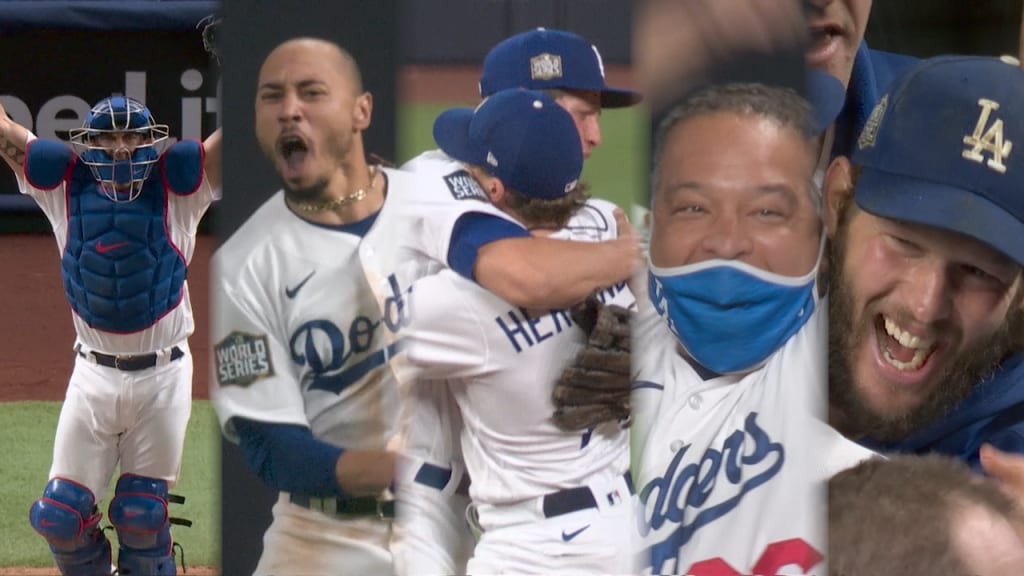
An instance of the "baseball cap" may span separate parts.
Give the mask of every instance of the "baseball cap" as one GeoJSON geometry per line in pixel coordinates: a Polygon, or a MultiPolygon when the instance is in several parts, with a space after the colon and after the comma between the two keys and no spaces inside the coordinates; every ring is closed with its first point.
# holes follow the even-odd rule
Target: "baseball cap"
{"type": "Polygon", "coordinates": [[[539,28],[509,37],[498,44],[485,57],[479,87],[481,97],[486,97],[501,90],[519,88],[534,90],[555,89],[588,90],[601,92],[601,108],[616,108],[632,106],[642,99],[641,94],[622,88],[610,87],[605,84],[604,66],[598,48],[579,35],[564,31],[539,28]]]}
{"type": "Polygon", "coordinates": [[[851,161],[863,168],[855,194],[857,205],[873,215],[954,231],[977,239],[1024,266],[1024,149],[1024,115],[1019,112],[1020,97],[1024,94],[1024,71],[1006,59],[972,56],[948,56],[924,60],[898,79],[873,109],[860,135],[851,161]]]}
{"type": "Polygon", "coordinates": [[[501,91],[487,98],[475,109],[467,108],[449,109],[437,116],[433,128],[433,137],[443,152],[459,161],[481,166],[507,186],[528,197],[543,199],[556,199],[570,192],[578,182],[584,162],[578,132],[570,115],[549,96],[541,92],[516,89],[501,91]]]}

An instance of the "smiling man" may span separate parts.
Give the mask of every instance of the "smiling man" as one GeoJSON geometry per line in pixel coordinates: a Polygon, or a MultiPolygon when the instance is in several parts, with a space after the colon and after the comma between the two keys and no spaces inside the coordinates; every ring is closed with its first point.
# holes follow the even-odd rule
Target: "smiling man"
{"type": "Polygon", "coordinates": [[[867,452],[825,426],[826,316],[818,274],[824,245],[819,194],[813,180],[820,142],[815,136],[832,119],[812,121],[809,105],[791,90],[754,84],[731,84],[704,88],[687,97],[662,122],[655,146],[649,284],[650,303],[641,303],[634,331],[633,439],[639,495],[640,570],[655,574],[813,574],[825,569],[824,484],[835,447],[850,449],[838,459],[859,458],[867,452]]]}
{"type": "Polygon", "coordinates": [[[826,178],[826,216],[831,239],[830,422],[844,434],[876,449],[910,452],[940,452],[961,457],[977,469],[980,444],[989,442],[1006,451],[1024,452],[1024,399],[1021,327],[1024,322],[1022,276],[1024,261],[1024,196],[1021,191],[1024,157],[1015,147],[1024,135],[1024,118],[1011,106],[1024,92],[1024,70],[996,58],[966,57],[927,60],[899,80],[874,108],[851,159],[837,158],[826,178]]]}

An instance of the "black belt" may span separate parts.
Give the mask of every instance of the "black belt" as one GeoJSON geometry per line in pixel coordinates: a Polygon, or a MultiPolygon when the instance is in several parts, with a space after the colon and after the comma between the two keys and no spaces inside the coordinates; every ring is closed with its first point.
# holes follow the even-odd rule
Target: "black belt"
{"type": "MultiPolygon", "coordinates": [[[[415,476],[413,481],[441,491],[446,487],[451,479],[453,471],[449,468],[445,468],[424,462],[420,467],[415,476]]],[[[456,490],[457,494],[468,495],[469,479],[468,474],[463,474],[460,479],[460,483],[456,490]]]]}
{"type": "MultiPolygon", "coordinates": [[[[115,368],[122,371],[137,371],[147,369],[156,366],[158,358],[158,353],[153,353],[138,355],[110,355],[95,351],[89,352],[95,360],[97,364],[107,367],[115,368]]],[[[170,357],[170,361],[175,361],[185,356],[184,352],[176,346],[171,349],[170,357]]],[[[79,345],[75,350],[82,358],[87,358],[87,354],[83,353],[79,345]]]]}
{"type": "Polygon", "coordinates": [[[395,500],[379,500],[374,497],[364,497],[343,499],[339,498],[325,498],[311,497],[299,494],[289,494],[291,503],[309,509],[339,516],[367,516],[381,518],[395,518],[395,500]]]}
{"type": "MultiPolygon", "coordinates": [[[[549,494],[543,497],[543,512],[546,518],[549,518],[597,507],[597,502],[595,496],[589,487],[576,487],[549,494]]],[[[630,495],[634,495],[634,488],[630,472],[626,472],[623,476],[629,490],[630,495]]],[[[613,498],[609,493],[608,498],[613,498]]]]}

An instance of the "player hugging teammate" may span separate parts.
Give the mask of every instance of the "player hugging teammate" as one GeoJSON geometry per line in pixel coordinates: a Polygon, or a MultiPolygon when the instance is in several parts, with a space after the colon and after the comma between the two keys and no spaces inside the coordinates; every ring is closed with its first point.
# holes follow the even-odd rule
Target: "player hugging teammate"
{"type": "MultiPolygon", "coordinates": [[[[496,118],[506,128],[534,114],[557,125],[561,145],[552,151],[526,138],[515,144],[525,155],[475,155],[434,177],[366,164],[361,134],[369,125],[373,106],[353,58],[336,44],[315,38],[295,38],[276,47],[262,63],[256,98],[257,133],[262,149],[282,179],[283,190],[269,199],[214,255],[214,339],[218,364],[211,395],[227,437],[238,442],[251,469],[280,495],[256,573],[277,574],[455,573],[467,557],[453,546],[470,538],[456,497],[465,467],[453,441],[444,442],[441,453],[412,452],[400,413],[398,367],[391,359],[412,346],[405,332],[415,312],[409,296],[413,281],[446,268],[503,299],[510,309],[563,309],[606,287],[623,283],[639,260],[639,246],[623,216],[608,203],[583,203],[582,188],[577,186],[583,155],[601,140],[595,118],[602,102],[620,106],[637,101],[635,94],[606,87],[597,50],[579,37],[560,34],[545,58],[554,63],[560,55],[566,68],[535,67],[552,91],[573,88],[559,81],[583,79],[582,112],[575,118],[555,100],[574,101],[572,95],[505,94],[521,106],[507,109],[495,95],[496,118]],[[571,214],[580,218],[574,241],[532,236],[522,222],[498,206],[503,198],[511,205],[514,191],[524,214],[536,213],[536,199],[564,204],[558,216],[536,222],[559,230],[571,214]],[[422,532],[394,520],[397,490],[400,520],[404,491],[413,485],[427,491],[423,501],[438,502],[439,529],[422,532]],[[561,180],[544,179],[546,172],[561,164],[561,180]],[[577,125],[586,125],[589,140],[582,141],[577,125]]],[[[616,472],[593,491],[577,478],[567,487],[551,485],[563,513],[606,506],[626,511],[632,494],[626,475],[625,433],[617,432],[616,472]]],[[[455,421],[425,404],[414,413],[441,424],[424,432],[427,439],[441,438],[455,421]]],[[[530,58],[503,65],[502,83],[530,77],[530,58]]],[[[603,432],[566,433],[574,444],[604,450],[603,432]]],[[[547,406],[542,418],[551,417],[551,380],[536,389],[547,406]]],[[[580,340],[584,333],[566,321],[565,339],[580,340]]],[[[595,549],[581,531],[579,547],[595,549]]]]}

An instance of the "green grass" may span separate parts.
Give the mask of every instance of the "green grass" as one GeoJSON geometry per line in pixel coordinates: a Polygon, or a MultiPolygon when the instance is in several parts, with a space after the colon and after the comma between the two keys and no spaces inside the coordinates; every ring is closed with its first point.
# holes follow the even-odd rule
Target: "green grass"
{"type": "MultiPolygon", "coordinates": [[[[52,455],[53,439],[61,404],[57,402],[15,402],[0,404],[0,428],[4,435],[4,465],[0,470],[0,553],[0,567],[25,566],[52,566],[52,558],[45,542],[31,527],[28,521],[28,508],[40,495],[46,483],[52,455]]],[[[180,482],[172,492],[186,497],[185,505],[171,505],[171,514],[193,520],[192,528],[174,527],[175,539],[183,545],[188,565],[215,565],[219,563],[219,431],[209,401],[195,401],[187,433],[184,460],[180,482]]],[[[103,525],[107,525],[106,510],[110,495],[107,500],[99,505],[104,514],[103,525]]],[[[109,490],[112,495],[116,473],[109,490]]]]}
{"type": "MultiPolygon", "coordinates": [[[[583,178],[591,187],[592,196],[609,200],[626,209],[628,214],[637,198],[642,198],[648,152],[649,128],[646,109],[642,107],[603,111],[600,121],[602,130],[602,143],[585,163],[583,178]]],[[[432,138],[433,122],[438,113],[452,106],[445,104],[406,104],[398,108],[398,159],[401,164],[423,151],[437,148],[432,138]]]]}

